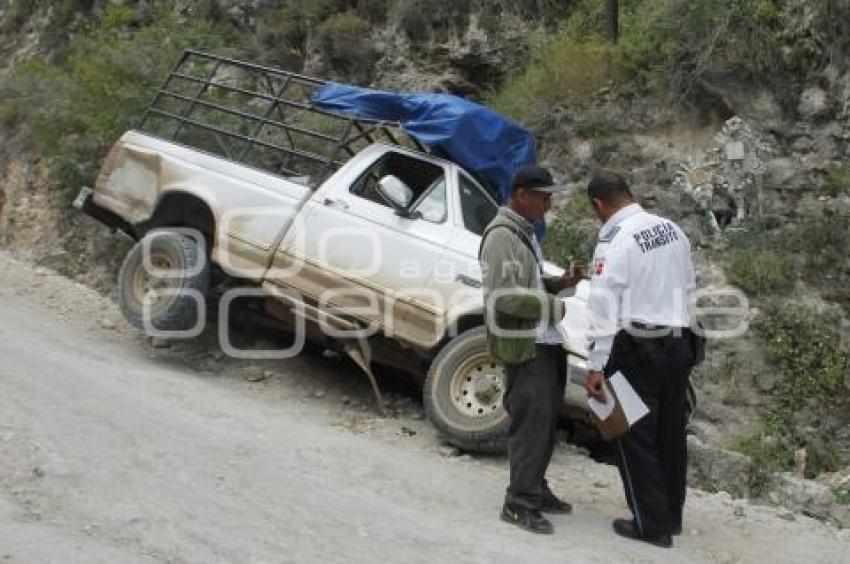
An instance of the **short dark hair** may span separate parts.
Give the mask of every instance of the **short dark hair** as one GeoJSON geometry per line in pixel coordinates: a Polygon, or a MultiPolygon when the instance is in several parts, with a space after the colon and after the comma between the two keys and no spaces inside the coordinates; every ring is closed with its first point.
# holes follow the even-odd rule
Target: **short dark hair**
{"type": "Polygon", "coordinates": [[[587,194],[590,199],[598,199],[608,203],[618,201],[624,199],[630,199],[634,197],[623,176],[615,171],[603,169],[598,171],[593,177],[589,183],[587,189],[587,194]]]}

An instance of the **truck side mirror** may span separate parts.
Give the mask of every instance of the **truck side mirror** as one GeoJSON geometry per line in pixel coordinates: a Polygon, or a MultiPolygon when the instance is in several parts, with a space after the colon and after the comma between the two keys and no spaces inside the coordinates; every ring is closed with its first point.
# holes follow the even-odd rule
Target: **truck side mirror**
{"type": "Polygon", "coordinates": [[[413,190],[395,175],[387,175],[378,180],[377,187],[379,193],[398,213],[403,215],[407,214],[407,209],[412,202],[413,196],[413,190]]]}

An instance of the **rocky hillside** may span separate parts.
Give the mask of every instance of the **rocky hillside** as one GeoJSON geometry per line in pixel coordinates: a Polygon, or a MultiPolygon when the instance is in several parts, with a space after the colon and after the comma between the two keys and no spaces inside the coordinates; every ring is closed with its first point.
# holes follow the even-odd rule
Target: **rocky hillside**
{"type": "Polygon", "coordinates": [[[580,194],[590,172],[601,165],[624,170],[645,204],[680,221],[696,245],[702,287],[740,287],[750,305],[739,320],[705,319],[712,328],[746,320],[750,328],[741,338],[712,340],[707,361],[693,376],[701,397],[691,439],[694,478],[705,487],[795,505],[821,517],[842,521],[850,496],[850,321],[850,63],[850,1],[754,0],[695,1],[647,0],[621,3],[617,42],[606,36],[606,2],[590,0],[432,0],[427,10],[414,0],[290,0],[240,1],[68,0],[53,2],[0,0],[0,120],[4,141],[0,151],[0,245],[109,293],[126,245],[66,208],[77,187],[91,182],[110,143],[132,123],[183,47],[213,50],[325,77],[388,89],[445,91],[483,101],[530,128],[538,136],[541,157],[574,191],[558,203],[545,244],[552,259],[588,258],[596,227],[580,194]]]}

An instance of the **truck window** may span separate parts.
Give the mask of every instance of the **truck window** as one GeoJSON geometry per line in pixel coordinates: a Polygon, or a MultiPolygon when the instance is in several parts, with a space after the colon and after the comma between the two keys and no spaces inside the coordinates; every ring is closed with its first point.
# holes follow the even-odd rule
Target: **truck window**
{"type": "Polygon", "coordinates": [[[420,212],[422,218],[433,223],[441,223],[445,221],[447,213],[446,200],[446,187],[445,176],[443,175],[436,179],[429,188],[428,187],[419,200],[411,206],[411,210],[420,212]]]}
{"type": "Polygon", "coordinates": [[[435,222],[442,222],[446,216],[445,173],[443,167],[406,155],[390,151],[384,155],[365,171],[350,187],[351,193],[381,205],[392,207],[381,196],[377,189],[378,180],[387,175],[395,175],[413,190],[413,209],[421,212],[424,219],[435,222]]]}
{"type": "Polygon", "coordinates": [[[483,234],[484,230],[497,213],[498,208],[495,202],[476,184],[464,174],[460,172],[459,177],[459,183],[461,206],[463,221],[465,228],[471,232],[479,236],[483,234]]]}

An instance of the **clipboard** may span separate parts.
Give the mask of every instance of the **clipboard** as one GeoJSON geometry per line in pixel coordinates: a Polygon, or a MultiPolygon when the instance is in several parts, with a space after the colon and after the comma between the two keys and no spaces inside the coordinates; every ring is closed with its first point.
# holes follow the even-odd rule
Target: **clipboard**
{"type": "Polygon", "coordinates": [[[601,402],[592,397],[588,397],[588,403],[591,421],[605,440],[610,441],[627,433],[632,426],[649,413],[649,409],[640,398],[623,374],[618,371],[605,381],[603,388],[605,395],[605,402],[601,402]]]}

